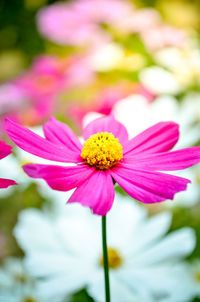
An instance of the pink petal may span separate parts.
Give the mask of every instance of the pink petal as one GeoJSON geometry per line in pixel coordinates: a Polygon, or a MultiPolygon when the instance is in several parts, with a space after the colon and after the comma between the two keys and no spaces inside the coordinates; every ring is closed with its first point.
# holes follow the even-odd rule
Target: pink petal
{"type": "Polygon", "coordinates": [[[0,178],[0,189],[3,189],[8,187],[12,185],[17,185],[17,183],[13,180],[8,179],[4,179],[0,178]]]}
{"type": "Polygon", "coordinates": [[[156,153],[170,150],[177,142],[179,138],[179,125],[173,122],[160,122],[149,128],[144,131],[129,141],[127,145],[124,146],[124,154],[128,154],[131,155],[134,151],[134,155],[136,153],[142,152],[149,153],[156,153]]]}
{"type": "Polygon", "coordinates": [[[86,165],[79,165],[71,167],[67,167],[48,165],[32,164],[28,164],[23,166],[24,171],[31,177],[34,178],[41,178],[45,180],[52,189],[62,191],[67,191],[72,189],[82,184],[94,171],[95,170],[86,165]]]}
{"type": "Polygon", "coordinates": [[[6,118],[5,128],[10,138],[21,148],[26,151],[30,153],[48,160],[73,163],[81,162],[80,152],[73,152],[66,147],[60,144],[56,144],[51,142],[46,139],[41,137],[33,132],[6,118]]]}
{"type": "Polygon", "coordinates": [[[80,153],[83,147],[79,140],[72,130],[65,124],[59,121],[58,121],[53,117],[51,117],[49,122],[45,123],[43,127],[45,136],[47,139],[53,143],[62,145],[63,146],[67,146],[68,149],[74,152],[78,152],[80,153]]]}
{"type": "Polygon", "coordinates": [[[109,173],[110,172],[99,171],[101,170],[96,170],[94,174],[93,174],[84,182],[77,188],[68,201],[68,203],[72,203],[77,202],[81,203],[84,206],[90,207],[93,211],[93,213],[99,215],[103,216],[107,214],[107,212],[111,209],[114,199],[114,185],[111,177],[109,173]]]}
{"type": "Polygon", "coordinates": [[[196,164],[200,162],[200,147],[190,147],[192,148],[187,148],[179,150],[169,152],[165,152],[157,154],[146,154],[144,155],[142,154],[138,156],[134,157],[128,157],[128,156],[124,158],[124,163],[131,164],[132,167],[142,169],[151,170],[168,171],[172,171],[185,169],[196,164]]]}
{"type": "Polygon", "coordinates": [[[92,135],[99,132],[108,132],[113,134],[114,136],[118,138],[120,143],[122,144],[128,140],[128,134],[126,129],[120,122],[116,121],[112,114],[108,116],[101,117],[89,123],[84,130],[84,135],[83,135],[85,140],[87,139],[92,135]]]}
{"type": "Polygon", "coordinates": [[[117,168],[112,169],[111,174],[117,183],[131,196],[136,199],[144,203],[154,203],[163,201],[167,199],[173,199],[175,194],[178,192],[186,190],[187,184],[191,182],[184,178],[179,177],[158,172],[149,171],[132,169],[132,168],[124,166],[121,163],[120,167],[115,167],[117,168]]]}
{"type": "Polygon", "coordinates": [[[1,159],[7,156],[12,153],[11,151],[12,147],[6,144],[4,143],[6,142],[0,141],[0,159],[1,159]]]}

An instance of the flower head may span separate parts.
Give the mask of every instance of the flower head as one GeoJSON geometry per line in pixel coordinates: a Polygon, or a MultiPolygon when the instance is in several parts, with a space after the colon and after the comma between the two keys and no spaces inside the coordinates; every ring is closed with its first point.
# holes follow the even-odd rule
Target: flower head
{"type": "Polygon", "coordinates": [[[37,124],[46,117],[52,112],[55,106],[54,101],[55,95],[59,93],[65,84],[66,80],[64,73],[59,69],[59,62],[58,58],[49,56],[41,56],[37,57],[30,69],[26,71],[21,75],[17,78],[14,81],[15,86],[23,92],[26,96],[28,106],[22,109],[22,113],[18,110],[19,119],[22,124],[29,125],[35,125],[37,124]]]}
{"type": "MultiPolygon", "coordinates": [[[[0,141],[0,159],[2,159],[6,157],[7,156],[12,153],[11,150],[12,147],[6,144],[2,141],[0,141]]],[[[0,189],[3,189],[8,187],[9,186],[18,184],[14,181],[9,179],[6,179],[0,178],[0,189]]]]}
{"type": "MultiPolygon", "coordinates": [[[[183,228],[167,234],[171,221],[171,214],[163,213],[149,218],[144,207],[132,202],[129,197],[121,197],[117,196],[117,202],[108,215],[109,226],[108,231],[108,249],[111,287],[111,296],[114,302],[127,301],[125,302],[140,301],[150,302],[161,301],[163,297],[170,299],[176,292],[176,286],[182,286],[182,274],[181,270],[183,259],[193,251],[195,244],[195,238],[194,231],[189,228],[183,228]],[[180,272],[176,271],[179,267],[180,272]]],[[[26,254],[25,262],[31,274],[39,279],[38,287],[41,294],[48,300],[63,301],[64,297],[86,286],[90,295],[98,302],[104,301],[104,287],[102,275],[103,271],[99,219],[84,208],[69,207],[68,209],[62,207],[56,215],[34,209],[25,210],[20,213],[19,220],[14,233],[19,244],[24,250],[26,254]]],[[[183,294],[179,292],[175,301],[180,301],[183,294]]]]}
{"type": "Polygon", "coordinates": [[[6,123],[6,130],[11,139],[21,148],[37,156],[54,161],[68,163],[73,163],[77,165],[71,166],[29,164],[24,166],[25,172],[31,177],[44,179],[52,189],[66,191],[77,188],[67,202],[71,203],[78,202],[91,208],[95,214],[104,215],[111,209],[114,199],[114,188],[113,179],[132,197],[144,203],[154,203],[163,201],[167,199],[173,199],[176,193],[185,190],[190,180],[176,176],[163,173],[159,171],[172,171],[184,169],[200,162],[200,147],[195,147],[169,152],[177,142],[179,137],[178,125],[173,122],[161,122],[149,128],[135,137],[129,140],[126,128],[114,118],[112,114],[108,116],[99,118],[88,124],[84,130],[83,135],[85,142],[83,146],[79,140],[68,126],[52,118],[43,126],[45,138],[40,137],[31,131],[9,120],[6,123]]]}
{"type": "Polygon", "coordinates": [[[25,267],[23,260],[17,258],[13,258],[9,257],[11,258],[7,258],[0,269],[0,302],[6,301],[13,302],[40,302],[38,301],[44,302],[45,300],[40,298],[37,292],[36,282],[28,273],[25,267]]]}
{"type": "Polygon", "coordinates": [[[129,13],[133,11],[133,7],[129,2],[116,0],[78,0],[76,1],[71,1],[67,3],[58,3],[45,7],[40,10],[37,18],[38,28],[42,35],[55,42],[62,45],[70,44],[75,45],[84,45],[88,44],[93,46],[96,45],[101,45],[111,40],[110,37],[106,32],[102,30],[102,23],[104,24],[117,25],[122,23],[125,18],[133,16],[129,13]]]}

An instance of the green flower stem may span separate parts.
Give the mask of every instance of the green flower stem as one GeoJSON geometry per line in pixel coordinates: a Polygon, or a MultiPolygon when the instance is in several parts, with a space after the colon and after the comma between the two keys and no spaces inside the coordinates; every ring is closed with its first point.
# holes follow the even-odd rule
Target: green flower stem
{"type": "Polygon", "coordinates": [[[105,289],[105,302],[110,302],[110,292],[109,275],[109,270],[108,255],[107,246],[106,229],[106,215],[104,216],[102,216],[102,237],[103,255],[104,271],[105,289]]]}

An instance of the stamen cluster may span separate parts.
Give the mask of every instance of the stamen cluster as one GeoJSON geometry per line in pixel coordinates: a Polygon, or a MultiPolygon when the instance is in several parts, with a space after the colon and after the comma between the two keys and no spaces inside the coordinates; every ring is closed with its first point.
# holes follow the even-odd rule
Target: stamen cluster
{"type": "Polygon", "coordinates": [[[85,142],[82,151],[81,156],[86,163],[90,166],[93,166],[97,168],[95,169],[106,170],[112,167],[118,163],[123,157],[122,146],[119,142],[117,137],[116,139],[112,133],[105,132],[101,132],[90,136],[85,142]]]}

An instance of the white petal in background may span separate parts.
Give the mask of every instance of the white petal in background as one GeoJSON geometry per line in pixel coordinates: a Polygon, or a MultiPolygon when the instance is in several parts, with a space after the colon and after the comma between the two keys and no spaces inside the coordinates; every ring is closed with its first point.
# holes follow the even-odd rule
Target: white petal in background
{"type": "MultiPolygon", "coordinates": [[[[21,213],[14,233],[18,242],[26,254],[25,262],[30,273],[36,277],[43,277],[38,284],[40,295],[48,299],[54,297],[61,302],[64,297],[86,286],[90,295],[100,302],[104,301],[103,269],[99,262],[102,256],[101,239],[101,217],[92,215],[89,209],[83,208],[79,205],[73,206],[63,206],[63,210],[57,211],[55,216],[45,211],[33,210],[26,210],[21,213]]],[[[182,275],[174,269],[185,264],[183,258],[191,253],[195,245],[195,236],[192,229],[184,228],[166,235],[170,226],[170,213],[165,213],[149,218],[144,207],[135,203],[130,198],[117,195],[112,211],[107,215],[108,225],[108,246],[118,252],[121,262],[118,267],[110,269],[111,287],[111,295],[115,302],[121,302],[123,296],[126,301],[147,301],[152,302],[173,297],[175,289],[172,283],[177,282],[181,283],[182,275]]]]}

